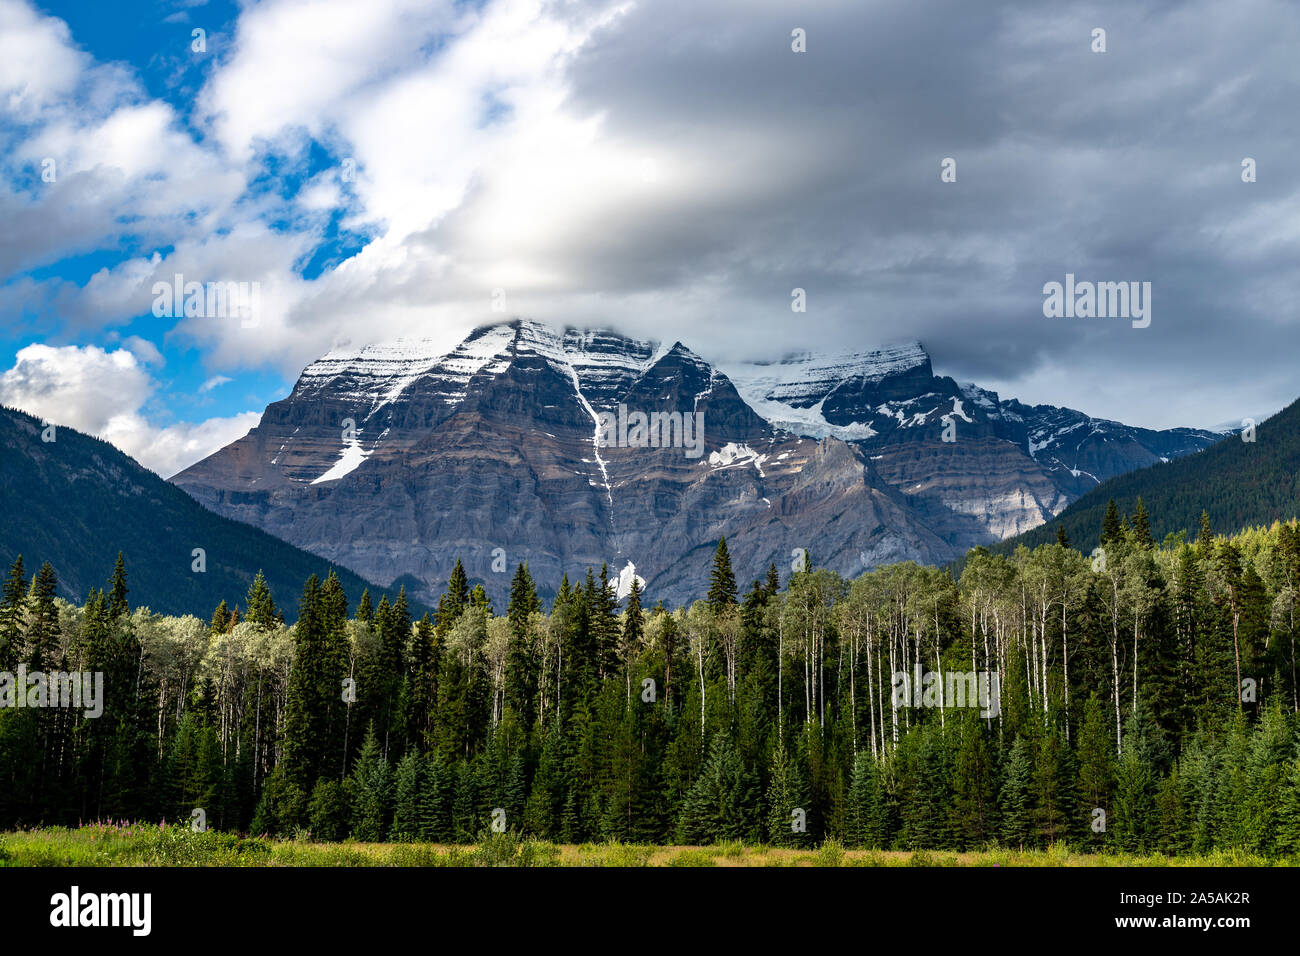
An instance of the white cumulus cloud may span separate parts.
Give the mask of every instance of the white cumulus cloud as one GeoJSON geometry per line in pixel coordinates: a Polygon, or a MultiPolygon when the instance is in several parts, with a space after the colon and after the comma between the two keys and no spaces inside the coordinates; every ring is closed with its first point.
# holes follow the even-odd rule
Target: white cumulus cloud
{"type": "Polygon", "coordinates": [[[0,374],[0,401],[58,425],[67,426],[109,441],[148,468],[166,478],[247,433],[261,419],[257,412],[245,412],[234,416],[159,425],[152,423],[142,410],[159,386],[142,363],[127,347],[107,351],[96,346],[50,346],[35,343],[18,351],[14,366],[0,374]]]}

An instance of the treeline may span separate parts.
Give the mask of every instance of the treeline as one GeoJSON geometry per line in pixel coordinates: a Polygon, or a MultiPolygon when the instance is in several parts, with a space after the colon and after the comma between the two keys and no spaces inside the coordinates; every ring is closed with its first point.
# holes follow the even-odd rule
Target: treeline
{"type": "Polygon", "coordinates": [[[1275,515],[1294,514],[1300,495],[1300,400],[1257,425],[1243,419],[1240,428],[1202,451],[1117,476],[1076,500],[1052,521],[991,549],[1008,554],[1021,544],[1034,548],[1053,539],[1056,526],[1062,526],[1074,542],[1088,551],[1097,543],[1098,532],[1110,498],[1131,509],[1139,498],[1151,509],[1154,537],[1160,542],[1168,535],[1196,535],[1199,515],[1207,513],[1215,528],[1240,529],[1268,521],[1275,515]]]}
{"type": "Polygon", "coordinates": [[[556,841],[708,842],[735,839],[798,845],[834,837],[851,846],[955,849],[1068,842],[1081,847],[1183,852],[1235,847],[1269,855],[1300,852],[1300,778],[1296,644],[1300,598],[1300,527],[1293,523],[1217,537],[1205,521],[1197,541],[1155,545],[1140,501],[1131,517],[1108,509],[1099,552],[1085,556],[1063,540],[1003,557],[976,548],[956,582],[944,571],[903,562],[849,580],[813,566],[737,588],[724,540],[718,543],[708,596],[684,609],[646,608],[637,586],[620,602],[605,569],[562,581],[551,607],[544,607],[526,566],[518,566],[503,614],[457,565],[436,612],[412,621],[404,592],[349,607],[338,579],[309,579],[289,627],[259,573],[242,608],[219,607],[209,621],[129,608],[125,565],[79,609],[59,599],[49,565],[32,577],[15,561],[0,600],[0,669],[103,671],[106,702],[98,720],[68,708],[0,709],[0,826],[77,823],[106,818],[189,820],[201,807],[208,827],[326,839],[472,841],[493,825],[556,841]],[[979,675],[996,675],[992,692],[962,693],[980,687],[979,675]]]}

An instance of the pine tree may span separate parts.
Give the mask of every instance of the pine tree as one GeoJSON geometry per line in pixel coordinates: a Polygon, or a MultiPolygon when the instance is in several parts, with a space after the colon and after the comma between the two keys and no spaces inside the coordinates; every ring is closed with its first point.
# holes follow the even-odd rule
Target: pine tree
{"type": "Polygon", "coordinates": [[[114,619],[129,613],[127,598],[128,589],[126,581],[126,573],[123,553],[119,550],[110,582],[108,611],[110,618],[114,619]]]}
{"type": "Polygon", "coordinates": [[[861,750],[855,759],[849,795],[848,820],[848,838],[851,845],[873,849],[885,849],[890,843],[890,803],[882,769],[870,753],[861,750]]]}
{"type": "Polygon", "coordinates": [[[1277,838],[1277,846],[1281,852],[1300,856],[1300,750],[1299,748],[1290,761],[1281,805],[1279,811],[1277,838]]]}
{"type": "Polygon", "coordinates": [[[1113,756],[1113,736],[1109,729],[1107,717],[1097,696],[1094,692],[1086,703],[1078,743],[1079,776],[1078,783],[1080,805],[1087,819],[1078,821],[1089,826],[1089,834],[1105,832],[1092,829],[1096,809],[1109,812],[1114,775],[1113,756]]]}
{"type": "Polygon", "coordinates": [[[439,651],[437,638],[430,615],[426,612],[414,628],[410,646],[407,699],[409,703],[407,714],[407,738],[409,746],[421,751],[426,745],[426,735],[432,731],[437,695],[437,678],[439,658],[439,651]]]}
{"type": "Polygon", "coordinates": [[[716,612],[737,604],[737,586],[732,569],[725,536],[720,538],[714,556],[707,601],[716,612]]]}
{"type": "Polygon", "coordinates": [[[641,589],[637,580],[634,576],[630,586],[624,617],[621,644],[626,665],[630,665],[632,657],[641,645],[644,631],[644,616],[641,604],[641,589]]]}
{"type": "Polygon", "coordinates": [[[712,843],[727,840],[752,839],[755,835],[753,782],[728,735],[720,733],[714,737],[705,766],[685,798],[678,829],[678,839],[686,844],[712,843]]]}
{"type": "Polygon", "coordinates": [[[391,808],[391,783],[388,763],[383,756],[373,724],[368,730],[351,779],[353,802],[353,835],[359,840],[365,842],[381,842],[388,833],[388,824],[391,808]]]}
{"type": "Polygon", "coordinates": [[[1197,549],[1201,558],[1206,559],[1213,553],[1215,538],[1208,512],[1202,509],[1197,540],[1197,549]]]}
{"type": "Polygon", "coordinates": [[[212,634],[220,634],[225,633],[229,630],[230,622],[230,614],[225,600],[223,599],[215,610],[210,623],[209,629],[212,634]]]}
{"type": "Polygon", "coordinates": [[[767,797],[766,834],[770,843],[780,846],[810,845],[813,841],[813,826],[811,802],[805,778],[797,760],[779,743],[771,758],[767,797]]]}
{"type": "Polygon", "coordinates": [[[1011,749],[1005,770],[1000,800],[1002,819],[1000,831],[1002,840],[1006,845],[1015,848],[1031,847],[1036,843],[1033,823],[1034,809],[1032,798],[1032,781],[1033,767],[1030,744],[1018,734],[1011,749]]]}
{"type": "Polygon", "coordinates": [[[350,827],[350,814],[348,794],[345,786],[341,781],[321,779],[312,791],[307,810],[310,832],[313,839],[329,842],[338,842],[347,838],[350,827]]]}
{"type": "Polygon", "coordinates": [[[28,623],[26,641],[30,660],[28,664],[29,671],[40,671],[57,662],[61,629],[55,599],[57,592],[57,578],[49,561],[43,563],[30,588],[27,604],[28,623]]]}
{"type": "Polygon", "coordinates": [[[280,622],[280,615],[276,607],[262,570],[259,569],[250,585],[246,600],[247,613],[245,618],[263,630],[273,630],[280,622]]]}
{"type": "Polygon", "coordinates": [[[1116,847],[1133,853],[1148,848],[1155,835],[1155,799],[1158,781],[1151,765],[1149,742],[1145,724],[1134,715],[1130,717],[1125,728],[1123,751],[1117,763],[1114,797],[1114,813],[1108,820],[1108,830],[1116,847]]]}
{"type": "Polygon", "coordinates": [[[1103,521],[1100,543],[1103,548],[1116,544],[1123,540],[1123,536],[1120,516],[1118,508],[1112,497],[1108,503],[1103,521]]]}
{"type": "Polygon", "coordinates": [[[416,751],[410,749],[397,766],[394,779],[394,809],[389,839],[395,842],[409,842],[418,839],[420,835],[421,778],[423,761],[416,751]]]}
{"type": "Polygon", "coordinates": [[[471,594],[467,576],[461,561],[458,557],[450,577],[447,591],[440,599],[436,619],[439,630],[445,632],[464,609],[469,606],[471,594]]]}
{"type": "Polygon", "coordinates": [[[1135,510],[1131,523],[1134,539],[1139,547],[1148,550],[1154,546],[1149,518],[1140,496],[1136,500],[1135,510]]]}
{"type": "Polygon", "coordinates": [[[15,559],[3,584],[3,594],[0,598],[0,671],[12,671],[21,652],[27,592],[23,559],[20,553],[15,559]]]}
{"type": "Polygon", "coordinates": [[[1069,548],[1069,539],[1063,524],[1058,524],[1057,527],[1056,537],[1057,543],[1064,548],[1069,548]]]}
{"type": "Polygon", "coordinates": [[[365,588],[361,594],[355,614],[355,619],[360,622],[370,624],[374,618],[374,609],[373,600],[370,593],[369,588],[365,588]]]}

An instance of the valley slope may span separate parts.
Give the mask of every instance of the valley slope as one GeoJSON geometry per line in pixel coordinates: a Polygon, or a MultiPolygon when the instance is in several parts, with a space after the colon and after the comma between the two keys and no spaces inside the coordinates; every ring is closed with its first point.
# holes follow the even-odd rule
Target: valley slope
{"type": "MultiPolygon", "coordinates": [[[[259,529],[216,515],[108,443],[61,425],[49,433],[34,416],[6,407],[0,409],[0,437],[6,452],[0,467],[0,499],[4,508],[0,526],[0,559],[6,568],[21,553],[28,578],[47,560],[58,576],[60,595],[77,604],[84,602],[90,589],[105,587],[119,551],[124,552],[132,606],[145,606],[166,614],[209,614],[221,600],[243,607],[249,585],[260,568],[286,619],[293,621],[305,580],[313,573],[323,577],[332,569],[329,561],[299,549],[259,529]],[[195,571],[195,548],[203,550],[204,570],[195,571]]],[[[350,600],[355,602],[368,582],[340,566],[337,571],[350,600]]]]}

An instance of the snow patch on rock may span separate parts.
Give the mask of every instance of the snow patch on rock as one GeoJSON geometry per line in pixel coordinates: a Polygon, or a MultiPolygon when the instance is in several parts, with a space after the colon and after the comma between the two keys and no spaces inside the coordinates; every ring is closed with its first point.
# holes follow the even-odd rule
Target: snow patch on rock
{"type": "Polygon", "coordinates": [[[761,477],[765,477],[761,466],[768,456],[757,452],[747,444],[729,442],[718,451],[711,452],[709,456],[709,465],[715,469],[729,467],[738,464],[752,463],[761,477]]]}
{"type": "Polygon", "coordinates": [[[338,461],[329,469],[310,483],[314,485],[340,479],[353,471],[358,467],[369,457],[369,453],[362,448],[360,442],[356,438],[352,438],[347,441],[338,461]]]}
{"type": "Polygon", "coordinates": [[[634,563],[629,560],[619,574],[616,584],[616,598],[621,601],[631,593],[632,580],[636,581],[639,589],[644,590],[645,584],[645,579],[637,575],[634,563]]]}

